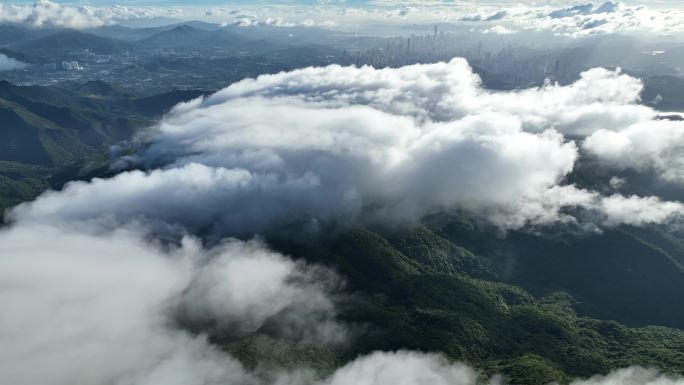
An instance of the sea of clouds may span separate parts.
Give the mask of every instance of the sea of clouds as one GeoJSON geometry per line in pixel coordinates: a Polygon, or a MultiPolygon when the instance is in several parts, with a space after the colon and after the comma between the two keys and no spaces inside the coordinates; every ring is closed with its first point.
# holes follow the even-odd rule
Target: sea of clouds
{"type": "MultiPolygon", "coordinates": [[[[291,339],[333,345],[348,340],[351,327],[337,320],[335,303],[343,288],[343,278],[323,266],[311,265],[273,251],[255,236],[285,230],[312,235],[336,227],[370,223],[409,225],[432,212],[456,207],[503,230],[570,223],[598,229],[618,225],[677,224],[682,220],[684,205],[651,196],[608,195],[569,184],[566,179],[580,157],[588,156],[609,170],[637,169],[654,173],[668,183],[683,183],[675,138],[682,138],[682,123],[656,119],[657,112],[638,103],[642,82],[619,72],[600,69],[588,70],[574,84],[505,92],[488,92],[465,60],[383,69],[332,66],[297,70],[240,81],[210,96],[183,103],[138,138],[131,153],[114,164],[122,171],[111,178],[75,182],[8,211],[8,225],[0,231],[0,374],[4,382],[18,384],[118,384],[122,385],[305,384],[319,385],[476,384],[478,371],[435,354],[411,352],[378,352],[356,359],[327,376],[306,368],[265,374],[248,368],[209,341],[214,332],[242,338],[267,326],[272,332],[291,339]],[[186,325],[201,325],[202,333],[190,333],[186,325]]],[[[684,382],[647,369],[629,368],[576,384],[680,384],[684,382]]]]}
{"type": "Polygon", "coordinates": [[[606,195],[565,182],[582,153],[596,159],[610,169],[636,169],[649,171],[672,183],[682,183],[679,149],[683,132],[681,122],[656,119],[657,111],[638,103],[642,82],[617,71],[595,69],[583,73],[578,81],[566,86],[552,85],[520,91],[494,92],[483,89],[477,76],[462,58],[448,62],[383,69],[332,66],[303,69],[241,81],[210,96],[178,105],[157,126],[144,134],[137,152],[118,161],[119,166],[136,167],[108,179],[69,183],[62,192],[49,192],[8,212],[10,219],[20,222],[81,222],[105,217],[116,225],[136,220],[178,225],[192,233],[247,237],[295,227],[312,231],[362,223],[414,224],[427,214],[456,207],[503,230],[568,223],[596,229],[623,224],[636,225],[678,223],[684,214],[684,205],[651,196],[606,195]]]}
{"type": "MultiPolygon", "coordinates": [[[[344,337],[345,326],[335,322],[332,301],[337,286],[333,275],[316,272],[321,269],[295,262],[280,254],[270,251],[258,241],[244,242],[232,240],[209,250],[202,248],[196,239],[186,238],[179,246],[170,248],[141,239],[141,228],[122,228],[107,234],[59,229],[55,227],[20,225],[0,232],[0,307],[4,310],[0,322],[0,373],[5,383],[29,385],[69,385],[77,383],[136,385],[206,385],[245,384],[266,385],[305,384],[316,385],[477,384],[478,371],[461,363],[453,362],[439,355],[405,351],[373,353],[356,359],[326,376],[309,369],[261,372],[248,369],[232,356],[210,343],[206,335],[192,334],[177,326],[175,319],[179,313],[230,326],[235,333],[249,333],[267,322],[287,322],[287,329],[303,332],[302,337],[325,343],[344,337]],[[304,322],[291,322],[293,315],[304,322]],[[289,317],[283,317],[282,309],[287,309],[289,317]],[[325,320],[313,324],[309,320],[325,320]]],[[[575,385],[682,385],[684,380],[661,375],[655,370],[628,368],[604,376],[576,382],[575,385]]]]}

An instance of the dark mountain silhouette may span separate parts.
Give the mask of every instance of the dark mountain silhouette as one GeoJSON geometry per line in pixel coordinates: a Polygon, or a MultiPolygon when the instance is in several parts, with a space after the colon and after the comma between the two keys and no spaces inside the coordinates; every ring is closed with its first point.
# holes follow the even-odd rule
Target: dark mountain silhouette
{"type": "Polygon", "coordinates": [[[141,40],[137,42],[138,45],[147,47],[168,48],[221,48],[242,51],[246,51],[257,52],[277,47],[262,40],[251,40],[247,37],[232,32],[227,30],[209,30],[196,28],[189,25],[183,24],[169,30],[163,31],[141,40]]]}
{"type": "Polygon", "coordinates": [[[61,30],[49,35],[11,46],[15,50],[37,56],[46,57],[67,52],[71,52],[82,51],[86,49],[97,54],[118,54],[129,51],[133,48],[130,43],[119,40],[107,38],[73,30],[61,30]]]}
{"type": "Polygon", "coordinates": [[[29,39],[35,36],[37,34],[33,32],[26,28],[16,24],[6,23],[0,23],[0,46],[5,46],[18,43],[29,39]]]}

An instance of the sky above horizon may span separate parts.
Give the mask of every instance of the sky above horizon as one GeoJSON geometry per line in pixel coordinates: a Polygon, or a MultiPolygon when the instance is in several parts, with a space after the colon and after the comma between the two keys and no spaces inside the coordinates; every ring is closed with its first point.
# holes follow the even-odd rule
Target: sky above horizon
{"type": "Polygon", "coordinates": [[[48,1],[0,0],[0,22],[13,22],[36,28],[47,27],[88,28],[114,24],[141,26],[152,26],[155,20],[200,20],[219,24],[246,27],[264,26],[285,27],[319,27],[349,31],[358,31],[360,26],[370,24],[392,26],[441,23],[450,23],[469,30],[480,30],[486,33],[508,34],[526,31],[547,31],[554,35],[577,36],[617,33],[647,33],[657,35],[684,34],[684,12],[682,1],[669,0],[573,2],[553,0],[542,0],[534,2],[521,2],[517,0],[478,1],[474,0],[284,0],[277,1],[217,0],[204,0],[192,2],[173,0],[64,0],[48,1]]]}
{"type": "MultiPolygon", "coordinates": [[[[532,5],[563,5],[570,6],[576,4],[584,4],[591,3],[600,4],[605,1],[583,1],[539,0],[535,1],[503,0],[494,1],[488,0],[474,0],[470,1],[456,0],[228,0],[200,0],[191,2],[178,0],[51,0],[55,3],[67,5],[109,6],[113,5],[134,6],[203,6],[258,5],[327,5],[350,6],[356,7],[361,6],[367,7],[408,5],[412,6],[425,5],[458,5],[475,3],[485,5],[508,3],[509,4],[524,3],[532,5]]],[[[665,7],[684,8],[684,2],[680,0],[622,0],[625,4],[634,6],[643,5],[655,7],[661,6],[665,7]]],[[[0,4],[34,4],[37,0],[1,0],[0,4]]]]}

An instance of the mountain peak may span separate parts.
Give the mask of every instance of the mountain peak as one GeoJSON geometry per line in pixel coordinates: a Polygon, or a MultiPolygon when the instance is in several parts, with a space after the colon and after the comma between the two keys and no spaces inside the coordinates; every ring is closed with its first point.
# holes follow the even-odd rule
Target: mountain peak
{"type": "Polygon", "coordinates": [[[179,32],[186,33],[198,31],[198,29],[188,25],[183,24],[172,29],[170,32],[179,32]]]}

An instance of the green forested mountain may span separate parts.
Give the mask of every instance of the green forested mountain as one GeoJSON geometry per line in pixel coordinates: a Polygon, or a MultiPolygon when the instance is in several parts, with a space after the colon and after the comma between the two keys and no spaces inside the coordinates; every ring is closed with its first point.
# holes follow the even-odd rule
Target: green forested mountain
{"type": "MultiPolygon", "coordinates": [[[[442,352],[454,359],[465,361],[484,370],[483,378],[499,372],[509,376],[512,384],[547,384],[555,381],[566,382],[575,377],[585,377],[632,365],[660,368],[672,373],[684,374],[684,330],[654,325],[680,326],[681,293],[684,289],[684,275],[662,249],[648,242],[656,240],[645,235],[641,238],[628,228],[572,242],[551,241],[539,236],[516,234],[509,237],[483,241],[475,225],[459,214],[433,218],[412,230],[360,229],[347,232],[319,245],[273,241],[275,247],[290,254],[335,267],[348,281],[348,290],[353,293],[342,305],[342,318],[360,330],[351,348],[332,351],[316,346],[287,345],[262,335],[241,341],[223,342],[245,360],[276,360],[279,365],[299,359],[308,360],[307,349],[320,349],[317,363],[325,367],[370,351],[406,349],[442,352]],[[515,252],[516,260],[504,263],[500,256],[486,254],[492,245],[506,245],[504,252],[515,252]],[[283,355],[278,358],[261,356],[276,351],[283,355]]],[[[681,250],[679,241],[662,237],[657,240],[664,247],[681,250]]]]}
{"type": "Polygon", "coordinates": [[[201,95],[200,91],[178,91],[147,97],[136,97],[103,82],[89,82],[72,88],[46,87],[22,87],[0,80],[0,163],[0,211],[22,201],[29,199],[48,187],[58,187],[65,181],[76,177],[103,164],[107,158],[108,146],[130,138],[136,130],[151,124],[159,116],[177,103],[201,95]]]}

